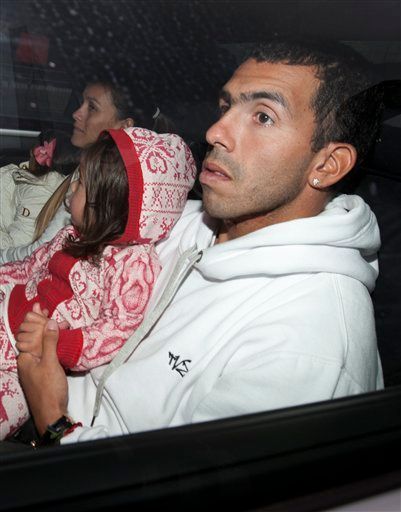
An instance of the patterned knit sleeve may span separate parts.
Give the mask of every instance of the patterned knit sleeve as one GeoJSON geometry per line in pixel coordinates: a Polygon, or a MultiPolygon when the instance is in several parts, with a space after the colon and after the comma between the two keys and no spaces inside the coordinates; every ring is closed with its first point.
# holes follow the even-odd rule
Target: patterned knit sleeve
{"type": "Polygon", "coordinates": [[[142,322],[145,310],[154,286],[155,281],[161,270],[160,264],[153,246],[149,252],[145,250],[140,246],[133,246],[130,251],[120,258],[111,258],[106,272],[103,298],[98,319],[89,326],[80,329],[62,330],[59,337],[57,352],[61,364],[66,368],[76,371],[84,371],[110,362],[127,340],[142,322]]]}

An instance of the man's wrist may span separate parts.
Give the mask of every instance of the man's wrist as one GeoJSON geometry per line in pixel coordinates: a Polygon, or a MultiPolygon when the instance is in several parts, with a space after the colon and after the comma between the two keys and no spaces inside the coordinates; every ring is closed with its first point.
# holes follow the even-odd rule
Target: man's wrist
{"type": "Polygon", "coordinates": [[[71,418],[66,415],[62,415],[54,422],[48,425],[38,441],[32,441],[31,445],[35,448],[58,445],[64,436],[74,431],[77,427],[82,426],[82,422],[74,422],[71,418]]]}
{"type": "Polygon", "coordinates": [[[32,414],[35,422],[36,428],[40,436],[44,435],[46,431],[48,426],[53,424],[58,421],[61,417],[65,416],[68,417],[68,413],[64,410],[59,408],[52,408],[48,408],[49,413],[44,414],[43,416],[38,414],[38,415],[32,414]]]}

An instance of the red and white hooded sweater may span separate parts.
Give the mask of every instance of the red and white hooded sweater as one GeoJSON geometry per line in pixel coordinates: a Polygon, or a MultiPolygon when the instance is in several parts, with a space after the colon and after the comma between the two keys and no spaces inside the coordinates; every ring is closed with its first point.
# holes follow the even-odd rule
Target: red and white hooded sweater
{"type": "Polygon", "coordinates": [[[158,134],[142,128],[130,128],[123,130],[109,130],[120,152],[126,167],[129,186],[129,210],[127,224],[124,232],[120,238],[105,248],[99,266],[87,260],[74,258],[62,251],[64,242],[69,235],[77,236],[73,225],[60,230],[53,240],[43,245],[23,261],[10,263],[0,267],[0,290],[3,300],[2,308],[5,327],[11,342],[15,348],[14,336],[27,312],[31,311],[34,303],[39,302],[41,307],[49,310],[49,316],[59,322],[66,320],[71,328],[61,331],[57,351],[61,364],[66,368],[78,371],[84,371],[109,362],[142,321],[155,281],[160,271],[160,264],[154,248],[154,242],[166,238],[185,207],[188,192],[192,188],[196,173],[196,166],[189,148],[177,134],[158,134]]]}

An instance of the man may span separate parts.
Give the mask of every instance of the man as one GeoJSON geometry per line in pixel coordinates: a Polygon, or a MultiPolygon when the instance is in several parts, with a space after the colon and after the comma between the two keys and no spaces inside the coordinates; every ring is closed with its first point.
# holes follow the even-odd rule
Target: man
{"type": "Polygon", "coordinates": [[[236,71],[222,91],[220,101],[221,118],[207,131],[207,140],[211,147],[200,175],[203,192],[204,213],[199,202],[190,202],[169,240],[160,245],[159,253],[164,266],[150,310],[150,317],[164,287],[175,296],[145,338],[127,346],[126,351],[103,376],[104,368],[66,378],[56,356],[57,326],[51,321],[45,330],[43,354],[41,361],[26,353],[19,356],[20,377],[39,433],[49,438],[48,424],[54,424],[63,443],[225,417],[328,399],[378,389],[384,385],[376,345],[373,311],[370,295],[377,276],[376,254],[380,243],[376,220],[369,208],[358,196],[334,195],[333,191],[366,153],[378,125],[380,99],[373,95],[358,63],[302,43],[273,42],[258,48],[236,71]],[[177,286],[167,282],[178,257],[193,246],[191,264],[184,263],[177,286]],[[97,393],[94,427],[90,426],[97,393]]]}

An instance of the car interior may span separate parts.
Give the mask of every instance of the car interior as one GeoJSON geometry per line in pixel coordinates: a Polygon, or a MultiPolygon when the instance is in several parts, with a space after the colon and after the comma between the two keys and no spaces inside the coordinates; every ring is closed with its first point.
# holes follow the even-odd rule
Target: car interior
{"type": "MultiPolygon", "coordinates": [[[[106,73],[118,76],[126,87],[133,87],[139,104],[148,110],[156,106],[173,120],[179,132],[189,144],[199,167],[206,150],[204,133],[215,117],[218,91],[255,42],[272,37],[309,37],[346,42],[371,62],[383,90],[385,107],[380,132],[375,145],[353,183],[354,191],[368,203],[378,219],[382,243],[379,256],[380,273],[373,295],[377,336],[385,383],[385,390],[351,397],[203,423],[127,435],[73,445],[34,450],[12,445],[0,451],[1,510],[38,510],[45,511],[119,509],[159,510],[166,507],[198,509],[313,511],[325,510],[401,489],[400,459],[401,437],[401,99],[400,1],[396,0],[209,0],[57,0],[0,0],[1,97],[0,110],[0,166],[24,160],[36,134],[49,127],[71,130],[71,114],[79,105],[79,95],[87,81],[106,73]]],[[[201,186],[196,183],[190,198],[202,197],[201,186]]]]}

